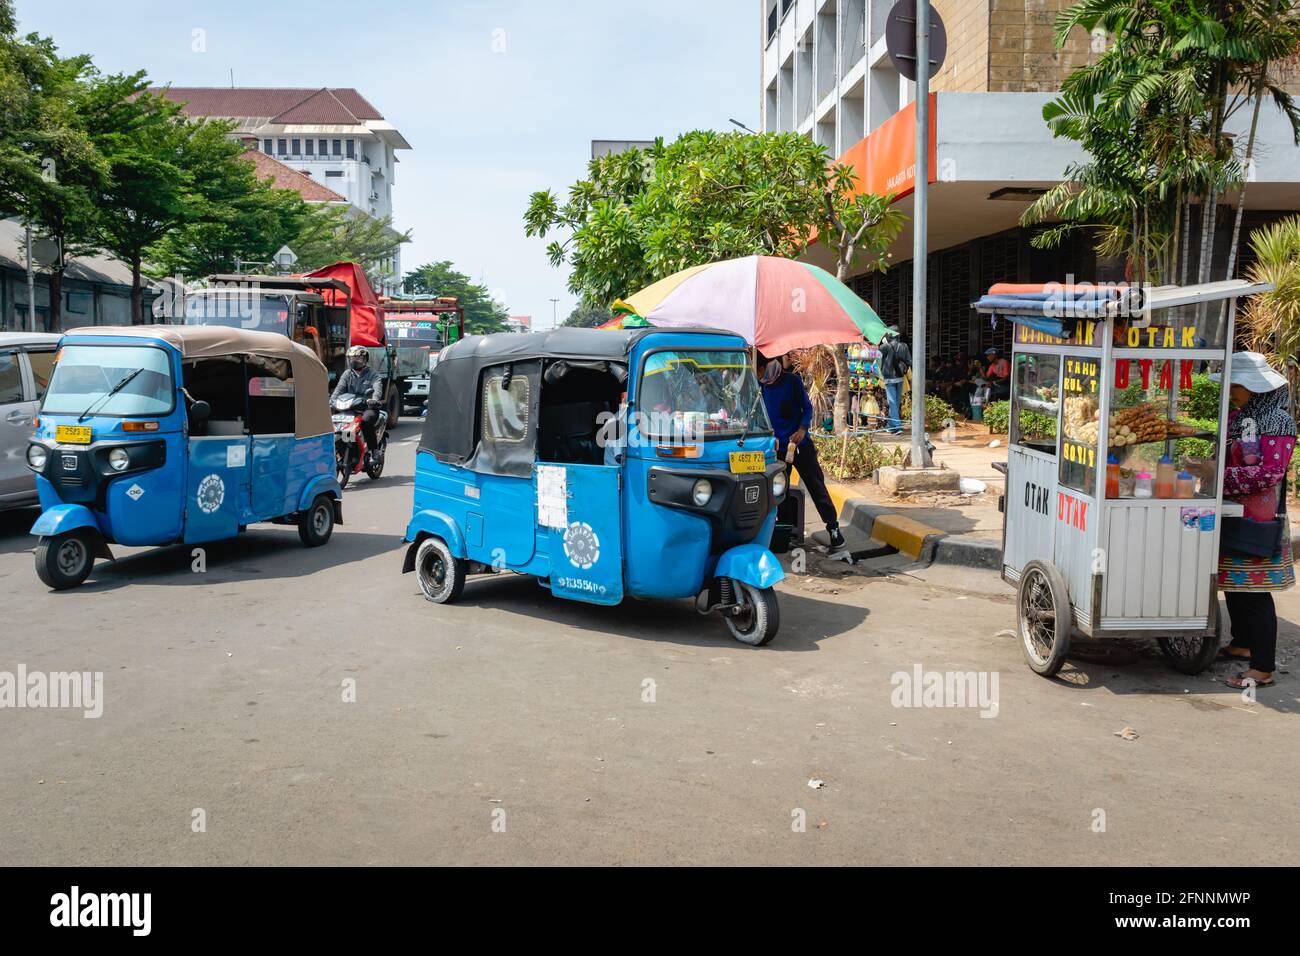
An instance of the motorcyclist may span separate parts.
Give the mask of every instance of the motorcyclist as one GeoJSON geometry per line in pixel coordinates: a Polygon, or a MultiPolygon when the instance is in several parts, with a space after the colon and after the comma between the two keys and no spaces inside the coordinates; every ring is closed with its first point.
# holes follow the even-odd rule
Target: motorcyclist
{"type": "Polygon", "coordinates": [[[377,448],[376,427],[383,404],[384,383],[382,377],[369,366],[369,352],[364,346],[352,346],[346,352],[348,367],[340,377],[330,398],[331,408],[343,396],[366,399],[366,409],[361,420],[361,427],[367,448],[372,450],[377,448]]]}

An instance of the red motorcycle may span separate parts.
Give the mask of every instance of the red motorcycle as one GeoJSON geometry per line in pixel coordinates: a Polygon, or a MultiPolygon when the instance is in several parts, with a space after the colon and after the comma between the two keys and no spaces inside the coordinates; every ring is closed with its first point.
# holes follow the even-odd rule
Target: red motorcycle
{"type": "Polygon", "coordinates": [[[378,409],[378,417],[374,428],[376,443],[375,448],[367,447],[362,428],[362,419],[370,404],[364,397],[345,395],[332,404],[332,421],[334,430],[337,480],[341,488],[345,488],[353,476],[363,471],[373,480],[379,479],[383,471],[387,440],[387,412],[378,409]]]}

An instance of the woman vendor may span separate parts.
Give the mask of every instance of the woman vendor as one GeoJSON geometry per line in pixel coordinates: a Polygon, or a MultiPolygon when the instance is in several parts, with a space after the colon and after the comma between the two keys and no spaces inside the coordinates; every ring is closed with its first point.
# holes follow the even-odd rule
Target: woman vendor
{"type": "Polygon", "coordinates": [[[1296,424],[1288,412],[1287,379],[1269,366],[1260,353],[1246,352],[1233,354],[1229,399],[1228,439],[1223,482],[1223,497],[1243,504],[1245,516],[1259,522],[1281,522],[1279,540],[1270,557],[1258,557],[1232,549],[1233,537],[1225,522],[1218,572],[1218,588],[1224,593],[1231,624],[1231,643],[1220,650],[1220,658],[1247,662],[1250,667],[1227,681],[1231,687],[1266,686],[1274,683],[1277,620],[1272,593],[1293,587],[1295,579],[1289,527],[1285,512],[1286,475],[1296,440],[1296,424]]]}

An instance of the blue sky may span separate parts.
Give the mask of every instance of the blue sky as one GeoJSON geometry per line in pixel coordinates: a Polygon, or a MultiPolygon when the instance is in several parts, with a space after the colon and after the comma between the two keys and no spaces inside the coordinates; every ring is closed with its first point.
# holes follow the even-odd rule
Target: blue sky
{"type": "Polygon", "coordinates": [[[371,0],[364,2],[260,0],[120,0],[16,0],[21,29],[52,36],[63,53],[90,53],[103,72],[146,70],[154,82],[184,86],[227,85],[256,86],[356,87],[404,134],[414,149],[401,153],[394,194],[397,226],[413,230],[413,242],[403,249],[404,267],[446,258],[493,290],[513,314],[532,314],[536,325],[549,326],[555,296],[561,321],[575,304],[566,287],[567,272],[550,268],[541,241],[524,237],[520,220],[530,192],[541,187],[562,191],[584,174],[592,139],[648,139],[698,128],[727,128],[731,116],[757,129],[759,102],[759,17],[754,0],[371,0]],[[206,53],[192,50],[195,29],[206,30],[206,53]]]}

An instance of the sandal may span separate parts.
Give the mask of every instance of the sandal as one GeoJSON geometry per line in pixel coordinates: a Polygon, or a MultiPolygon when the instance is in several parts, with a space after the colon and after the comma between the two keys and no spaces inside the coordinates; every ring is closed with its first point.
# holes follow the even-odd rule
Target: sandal
{"type": "Polygon", "coordinates": [[[1233,654],[1229,652],[1230,645],[1225,645],[1219,649],[1215,661],[1249,660],[1250,655],[1248,651],[1246,654],[1233,654]]]}
{"type": "Polygon", "coordinates": [[[1247,678],[1244,672],[1231,678],[1226,679],[1225,682],[1228,686],[1239,690],[1243,690],[1250,686],[1245,681],[1252,681],[1255,689],[1272,686],[1276,683],[1276,677],[1271,677],[1267,679],[1247,678]]]}

